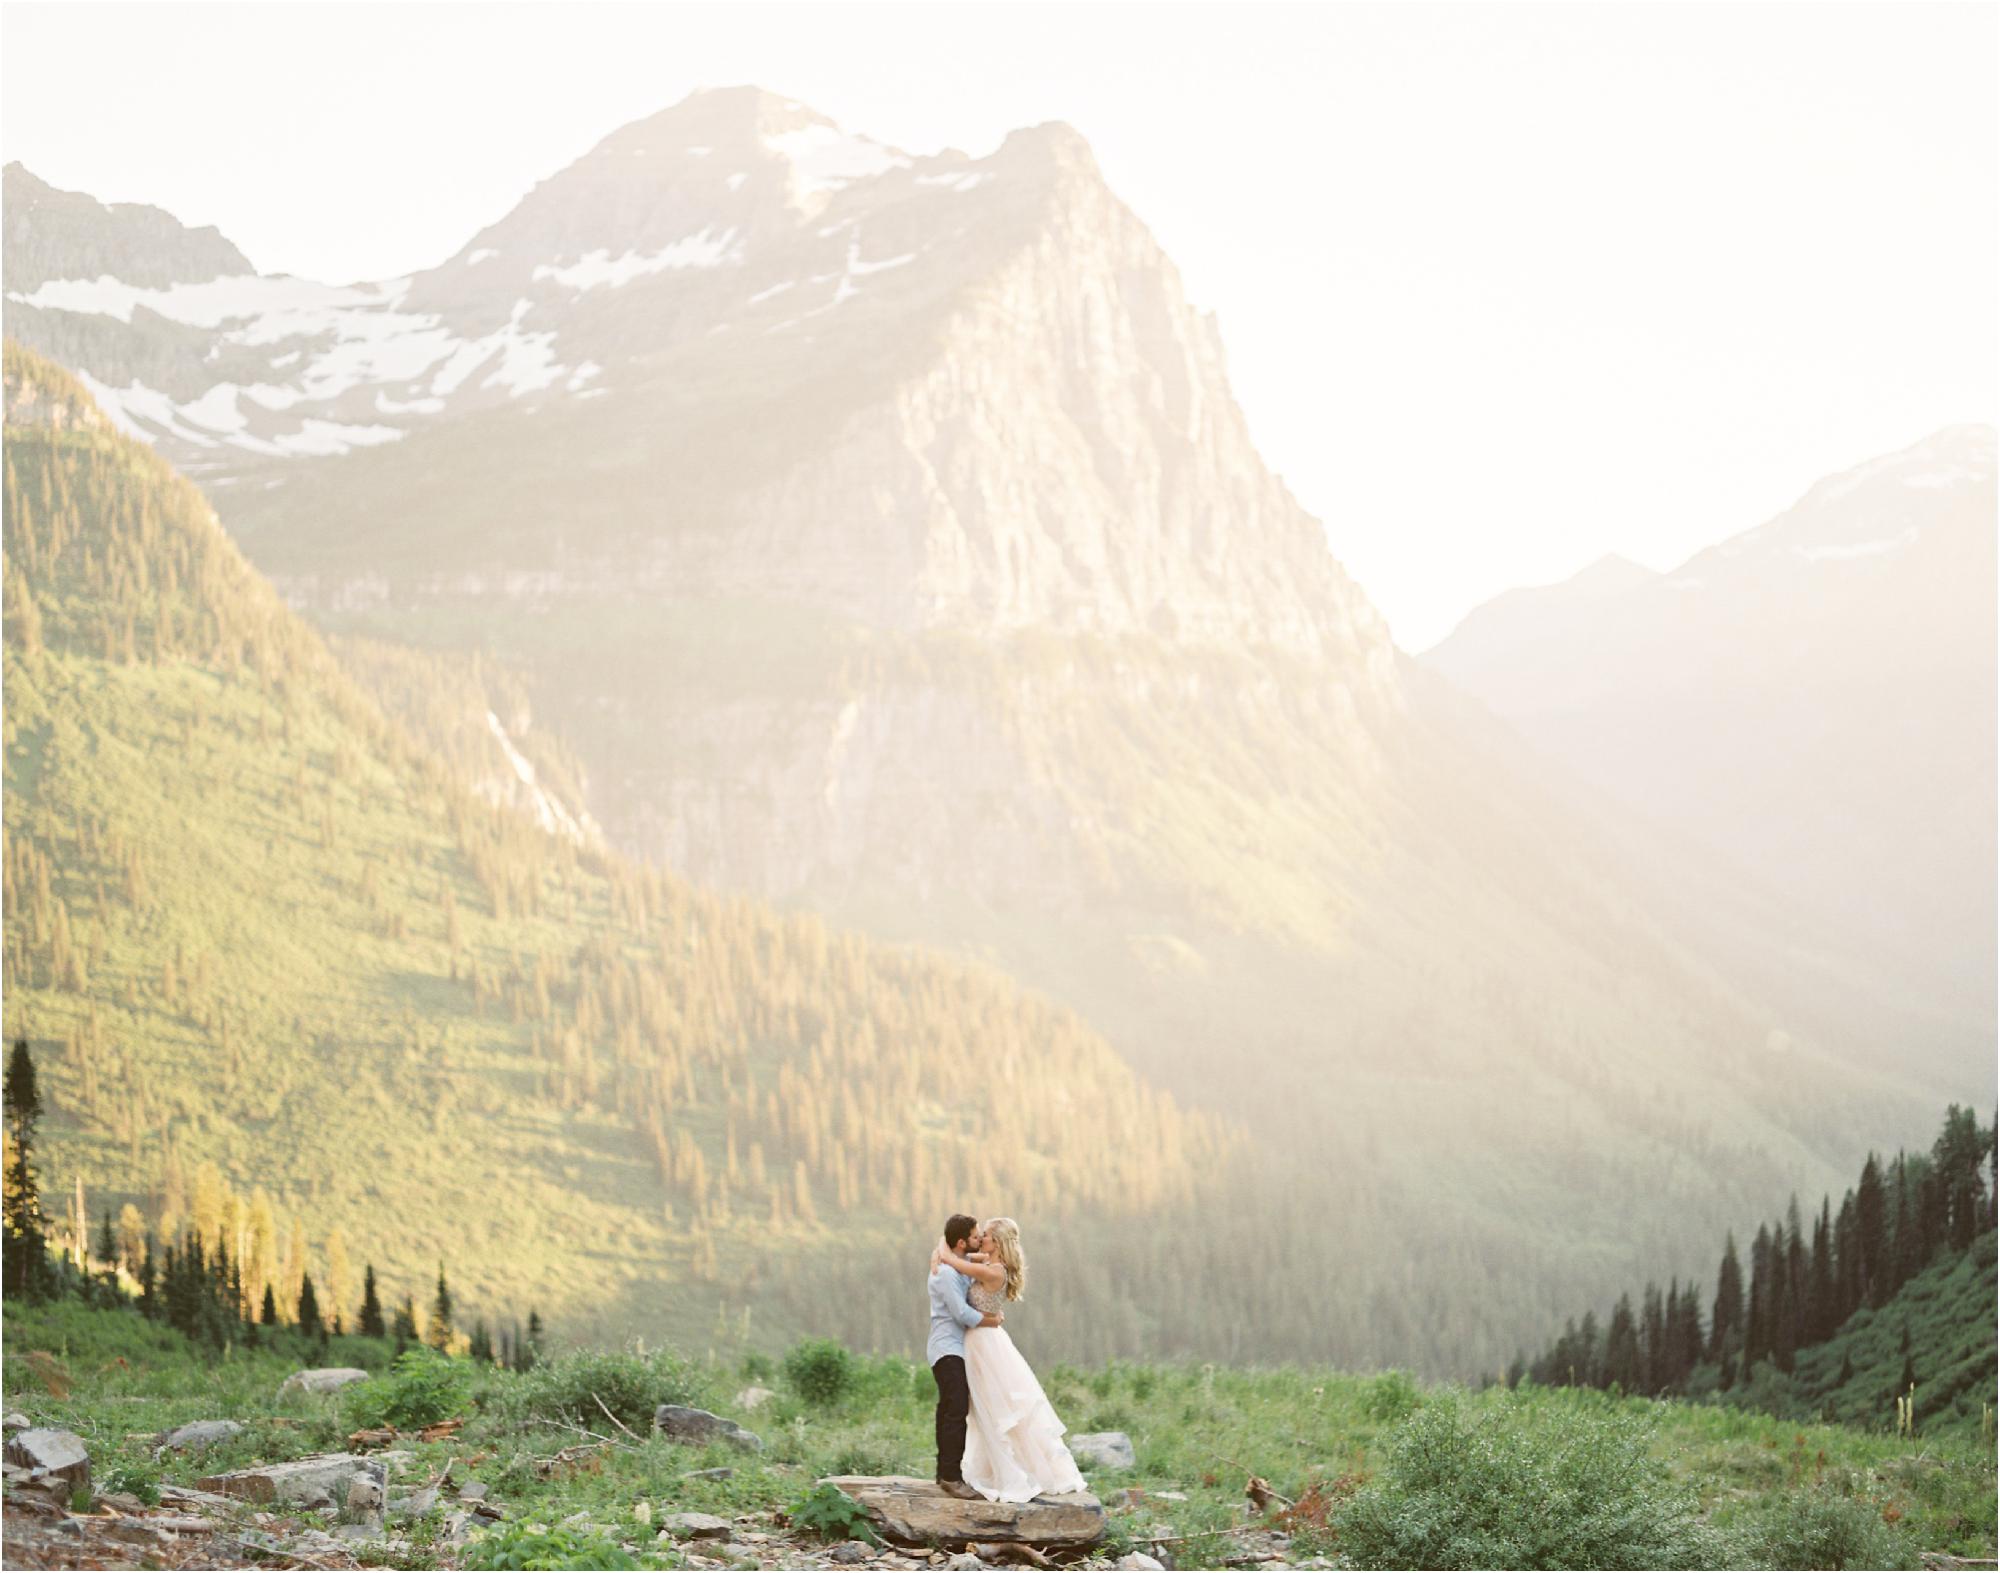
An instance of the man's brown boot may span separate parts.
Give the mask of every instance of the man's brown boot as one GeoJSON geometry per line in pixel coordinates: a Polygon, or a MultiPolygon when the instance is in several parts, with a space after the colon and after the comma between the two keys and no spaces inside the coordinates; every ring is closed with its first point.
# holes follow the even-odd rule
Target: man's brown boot
{"type": "Polygon", "coordinates": [[[936,1483],[941,1492],[949,1496],[963,1500],[979,1500],[979,1493],[962,1479],[949,1481],[939,1478],[936,1483]]]}

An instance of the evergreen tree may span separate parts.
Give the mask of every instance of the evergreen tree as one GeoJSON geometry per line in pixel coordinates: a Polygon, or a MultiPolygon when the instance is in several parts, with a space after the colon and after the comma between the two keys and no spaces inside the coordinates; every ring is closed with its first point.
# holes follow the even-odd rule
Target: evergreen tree
{"type": "Polygon", "coordinates": [[[453,1300],[447,1284],[444,1266],[440,1261],[436,1292],[432,1309],[428,1340],[432,1346],[445,1353],[450,1352],[454,1336],[453,1317],[453,1300]]]}
{"type": "Polygon", "coordinates": [[[316,1291],[309,1273],[303,1276],[297,1310],[297,1324],[301,1331],[316,1339],[322,1332],[321,1315],[316,1291]]]}
{"type": "Polygon", "coordinates": [[[1728,1235],[1717,1278],[1717,1285],[1711,1316],[1709,1357],[1719,1364],[1741,1345],[1745,1315],[1743,1278],[1732,1230],[1728,1235]]]}
{"type": "Polygon", "coordinates": [[[1836,1328],[1834,1297],[1835,1293],[1832,1253],[1830,1198],[1823,1197],[1822,1210],[1814,1226],[1807,1278],[1806,1341],[1816,1343],[1828,1338],[1836,1328]]]}
{"type": "Polygon", "coordinates": [[[1869,1306],[1878,1308],[1886,1301],[1888,1288],[1887,1256],[1888,1248],[1886,1203],[1879,1162],[1872,1152],[1868,1157],[1856,1190],[1856,1245],[1861,1296],[1869,1306]]]}
{"type": "Polygon", "coordinates": [[[267,1283],[265,1288],[260,1319],[264,1326],[276,1326],[278,1322],[278,1309],[273,1286],[267,1283]]]}
{"type": "Polygon", "coordinates": [[[394,1314],[391,1334],[399,1354],[405,1349],[418,1341],[418,1331],[413,1298],[407,1295],[394,1314]]]}
{"type": "Polygon", "coordinates": [[[152,1234],[147,1235],[144,1255],[139,1271],[140,1293],[138,1307],[141,1314],[148,1320],[158,1319],[160,1312],[155,1243],[152,1234]]]}
{"type": "Polygon", "coordinates": [[[1629,1295],[1620,1295],[1606,1334],[1601,1385],[1627,1393],[1635,1392],[1641,1377],[1639,1340],[1629,1295]]]}
{"type": "Polygon", "coordinates": [[[116,1236],[110,1211],[107,1207],[102,1212],[94,1253],[99,1266],[108,1273],[114,1273],[117,1265],[118,1253],[116,1236]]]}
{"type": "Polygon", "coordinates": [[[1772,1294],[1772,1251],[1769,1227],[1761,1224],[1751,1249],[1751,1273],[1743,1343],[1742,1371],[1746,1377],[1757,1363],[1768,1356],[1770,1348],[1770,1317],[1772,1294]]]}
{"type": "Polygon", "coordinates": [[[6,1294],[20,1299],[39,1299],[52,1288],[52,1275],[47,1256],[45,1227],[33,1157],[36,1128],[43,1111],[34,1066],[26,1038],[14,1041],[4,1079],[4,1106],[9,1153],[4,1176],[4,1273],[6,1294]]]}
{"type": "Polygon", "coordinates": [[[470,1356],[476,1363],[489,1364],[493,1362],[494,1354],[492,1338],[485,1320],[482,1316],[475,1321],[470,1343],[470,1356]]]}
{"type": "Polygon", "coordinates": [[[541,1359],[543,1340],[543,1325],[538,1312],[531,1308],[525,1336],[518,1341],[518,1369],[524,1372],[533,1368],[541,1359]]]}
{"type": "Polygon", "coordinates": [[[367,1264],[364,1274],[364,1292],[358,1330],[362,1336],[380,1339],[386,1336],[386,1328],[372,1264],[367,1264]]]}

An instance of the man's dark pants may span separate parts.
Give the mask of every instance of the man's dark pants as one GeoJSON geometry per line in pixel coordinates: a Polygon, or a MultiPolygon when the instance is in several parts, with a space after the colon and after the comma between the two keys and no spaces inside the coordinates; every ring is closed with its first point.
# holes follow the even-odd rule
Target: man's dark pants
{"type": "Polygon", "coordinates": [[[938,1393],[936,1419],[937,1479],[953,1483],[961,1479],[970,1399],[965,1363],[962,1356],[946,1355],[931,1366],[938,1393]]]}

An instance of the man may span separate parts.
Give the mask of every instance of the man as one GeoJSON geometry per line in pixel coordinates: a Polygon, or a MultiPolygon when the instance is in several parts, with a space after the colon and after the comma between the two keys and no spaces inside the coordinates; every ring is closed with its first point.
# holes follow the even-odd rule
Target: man
{"type": "MultiPolygon", "coordinates": [[[[937,1484],[948,1496],[975,1501],[980,1495],[961,1478],[970,1400],[964,1357],[966,1329],[983,1326],[998,1327],[1004,1319],[999,1313],[983,1314],[970,1306],[967,1296],[972,1281],[950,1267],[939,1264],[929,1277],[930,1329],[926,1353],[939,1394],[936,1411],[937,1484]]],[[[974,1218],[955,1214],[944,1225],[944,1238],[953,1250],[963,1254],[976,1227],[974,1218]]]]}

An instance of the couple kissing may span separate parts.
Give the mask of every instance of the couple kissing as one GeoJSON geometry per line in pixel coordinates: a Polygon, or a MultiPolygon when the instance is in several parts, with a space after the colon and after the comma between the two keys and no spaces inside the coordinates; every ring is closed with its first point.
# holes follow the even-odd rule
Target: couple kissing
{"type": "Polygon", "coordinates": [[[1063,1439],[1066,1429],[1004,1327],[1004,1307],[1022,1300],[1026,1274],[1018,1226],[1007,1217],[981,1223],[962,1213],[949,1218],[931,1258],[929,1281],[930,1328],[926,1354],[939,1392],[936,1414],[937,1484],[944,1493],[961,1499],[1024,1503],[1042,1494],[1082,1492],[1086,1485],[1063,1439]]]}

